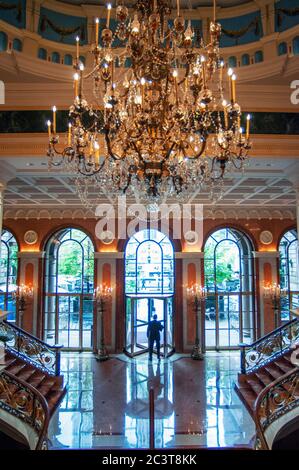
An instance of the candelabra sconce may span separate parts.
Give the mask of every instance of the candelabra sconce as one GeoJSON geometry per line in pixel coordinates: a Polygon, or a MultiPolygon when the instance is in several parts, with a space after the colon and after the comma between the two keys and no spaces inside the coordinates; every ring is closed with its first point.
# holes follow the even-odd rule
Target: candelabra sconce
{"type": "Polygon", "coordinates": [[[17,286],[16,290],[12,295],[16,303],[17,313],[17,322],[20,328],[23,328],[23,320],[24,312],[25,312],[28,305],[28,301],[33,297],[33,287],[31,286],[27,286],[23,284],[19,285],[21,286],[17,286]]]}
{"type": "Polygon", "coordinates": [[[187,295],[190,301],[192,302],[196,317],[196,328],[195,343],[193,347],[191,355],[192,359],[197,360],[203,360],[204,358],[203,350],[202,345],[202,315],[203,307],[207,297],[207,293],[204,287],[197,284],[195,284],[188,288],[187,289],[187,295]]]}
{"type": "Polygon", "coordinates": [[[286,294],[286,290],[280,288],[282,287],[278,284],[275,283],[271,284],[264,285],[264,298],[270,300],[271,303],[273,308],[274,314],[274,320],[275,328],[278,328],[280,324],[281,301],[281,297],[286,294]]]}
{"type": "Polygon", "coordinates": [[[104,324],[104,317],[105,305],[112,297],[112,293],[113,289],[102,284],[94,290],[94,301],[96,302],[97,314],[99,319],[100,331],[100,343],[98,351],[97,360],[101,361],[105,361],[109,359],[109,355],[107,349],[105,345],[104,324]]]}

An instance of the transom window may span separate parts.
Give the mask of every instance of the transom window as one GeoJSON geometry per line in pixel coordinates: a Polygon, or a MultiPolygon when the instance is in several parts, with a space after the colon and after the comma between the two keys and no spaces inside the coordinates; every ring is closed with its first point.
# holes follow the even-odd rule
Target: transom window
{"type": "Polygon", "coordinates": [[[173,247],[169,239],[162,233],[156,230],[142,230],[131,237],[127,245],[125,253],[125,291],[127,295],[160,295],[173,295],[174,291],[174,254],[173,247]]]}
{"type": "Polygon", "coordinates": [[[12,294],[16,289],[17,284],[18,266],[18,245],[16,240],[12,233],[6,230],[3,230],[1,240],[1,250],[0,279],[0,308],[9,312],[8,320],[12,321],[16,321],[16,306],[14,300],[13,302],[12,294]]]}

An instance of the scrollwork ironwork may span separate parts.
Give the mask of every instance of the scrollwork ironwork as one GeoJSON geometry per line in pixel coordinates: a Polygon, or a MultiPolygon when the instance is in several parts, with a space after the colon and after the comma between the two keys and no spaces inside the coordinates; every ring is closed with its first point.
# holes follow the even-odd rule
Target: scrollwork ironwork
{"type": "Polygon", "coordinates": [[[62,346],[51,346],[12,324],[4,321],[1,325],[0,329],[2,333],[7,335],[6,348],[21,357],[27,362],[51,375],[60,375],[60,350],[62,346]]]}
{"type": "Polygon", "coordinates": [[[299,406],[299,368],[296,368],[274,382],[264,389],[258,397],[256,402],[254,416],[257,428],[256,449],[269,449],[268,443],[265,437],[265,432],[269,427],[273,423],[282,416],[299,406]]]}
{"type": "Polygon", "coordinates": [[[20,379],[5,371],[0,372],[0,408],[26,423],[36,432],[38,439],[35,449],[47,449],[47,441],[46,434],[49,421],[49,413],[48,406],[44,398],[39,392],[29,385],[24,382],[20,379]]]}
{"type": "Polygon", "coordinates": [[[268,335],[262,338],[251,345],[241,345],[242,365],[242,373],[250,373],[271,361],[277,356],[291,349],[291,346],[299,340],[299,321],[296,319],[289,322],[268,335]]]}

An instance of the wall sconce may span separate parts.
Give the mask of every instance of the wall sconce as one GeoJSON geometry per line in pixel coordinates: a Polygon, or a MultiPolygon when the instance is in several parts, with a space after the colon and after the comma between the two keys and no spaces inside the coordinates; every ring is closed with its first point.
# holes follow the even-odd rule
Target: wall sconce
{"type": "Polygon", "coordinates": [[[98,352],[97,360],[102,361],[109,359],[109,355],[107,349],[105,345],[104,330],[104,317],[105,303],[111,299],[112,297],[113,288],[107,286],[101,283],[94,291],[94,300],[96,303],[97,312],[99,316],[100,320],[100,346],[98,352]]]}
{"type": "Polygon", "coordinates": [[[202,350],[202,307],[204,302],[206,301],[207,295],[205,288],[197,284],[193,284],[191,287],[187,288],[187,296],[189,300],[193,303],[194,310],[196,315],[196,327],[195,342],[192,351],[191,355],[192,359],[197,360],[203,360],[204,356],[202,350]]]}
{"type": "Polygon", "coordinates": [[[280,322],[281,302],[281,297],[285,295],[286,295],[286,290],[281,288],[279,284],[273,283],[269,283],[263,286],[263,292],[264,298],[270,300],[271,303],[274,311],[274,316],[275,328],[279,327],[280,322]]]}
{"type": "Polygon", "coordinates": [[[27,286],[24,284],[19,285],[21,286],[17,286],[16,291],[12,293],[13,300],[16,302],[17,311],[18,317],[17,322],[20,328],[23,328],[23,317],[24,313],[26,310],[28,302],[28,300],[32,298],[33,296],[33,287],[31,286],[27,286]]]}

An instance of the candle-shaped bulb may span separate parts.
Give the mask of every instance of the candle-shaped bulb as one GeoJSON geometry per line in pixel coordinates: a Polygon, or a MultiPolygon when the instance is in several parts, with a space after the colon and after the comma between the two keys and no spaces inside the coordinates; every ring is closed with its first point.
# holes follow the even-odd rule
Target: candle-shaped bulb
{"type": "Polygon", "coordinates": [[[79,36],[76,36],[76,56],[78,62],[79,59],[79,43],[80,39],[79,36]]]}
{"type": "Polygon", "coordinates": [[[49,119],[47,122],[48,131],[48,135],[50,139],[51,137],[51,122],[49,119]]]}
{"type": "Polygon", "coordinates": [[[99,18],[96,18],[95,21],[96,26],[95,35],[95,40],[96,46],[98,45],[99,35],[99,18]]]}
{"type": "Polygon", "coordinates": [[[53,133],[56,134],[56,115],[57,109],[55,105],[54,105],[52,109],[53,111],[53,133]]]}
{"type": "Polygon", "coordinates": [[[233,74],[233,69],[231,68],[229,68],[227,73],[230,78],[233,74]]]}
{"type": "Polygon", "coordinates": [[[107,20],[106,25],[107,29],[109,29],[110,23],[111,8],[113,7],[111,6],[110,2],[107,6],[107,20]]]}
{"type": "Polygon", "coordinates": [[[251,116],[250,114],[247,114],[247,118],[245,119],[247,119],[246,128],[246,139],[249,139],[250,128],[250,124],[251,116]]]}
{"type": "Polygon", "coordinates": [[[178,77],[178,73],[177,70],[174,70],[173,73],[173,77],[176,78],[178,77]]]}
{"type": "Polygon", "coordinates": [[[203,55],[200,57],[201,63],[204,63],[206,59],[203,55]]]}
{"type": "Polygon", "coordinates": [[[79,68],[81,72],[83,72],[85,67],[84,66],[83,62],[82,64],[81,62],[79,68]]]}
{"type": "Polygon", "coordinates": [[[143,76],[140,81],[141,85],[144,86],[146,82],[145,78],[143,76]]]}

